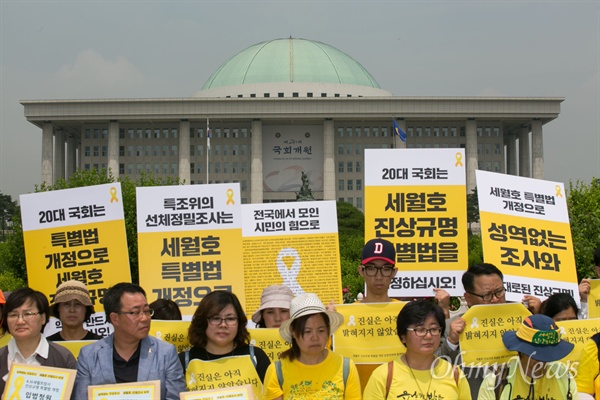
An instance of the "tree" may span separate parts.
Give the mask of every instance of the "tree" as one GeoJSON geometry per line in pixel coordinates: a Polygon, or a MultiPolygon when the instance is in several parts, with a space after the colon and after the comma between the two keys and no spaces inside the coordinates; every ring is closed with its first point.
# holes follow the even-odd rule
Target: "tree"
{"type": "Polygon", "coordinates": [[[467,194],[467,215],[468,229],[471,234],[471,223],[478,223],[480,219],[479,211],[478,198],[477,188],[475,187],[471,194],[467,194]]]}
{"type": "Polygon", "coordinates": [[[2,231],[1,235],[0,240],[4,242],[6,238],[6,231],[11,229],[13,217],[19,214],[19,208],[17,202],[12,200],[12,196],[0,193],[0,228],[2,231]]]}
{"type": "Polygon", "coordinates": [[[342,284],[344,293],[343,297],[345,302],[352,302],[356,297],[358,293],[364,291],[364,282],[358,273],[357,268],[361,262],[361,256],[362,248],[365,242],[364,237],[364,216],[361,211],[348,203],[342,202],[336,202],[337,214],[341,270],[342,284]]]}

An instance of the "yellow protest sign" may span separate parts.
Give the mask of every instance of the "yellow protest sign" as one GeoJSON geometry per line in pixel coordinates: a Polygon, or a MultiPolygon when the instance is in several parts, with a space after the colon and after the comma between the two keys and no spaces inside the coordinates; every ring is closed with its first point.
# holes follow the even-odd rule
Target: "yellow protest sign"
{"type": "Polygon", "coordinates": [[[172,344],[176,347],[178,353],[188,350],[191,346],[188,339],[188,332],[190,324],[190,321],[169,320],[152,320],[149,335],[153,336],[159,339],[172,344]]]}
{"type": "Polygon", "coordinates": [[[324,303],[342,301],[341,278],[337,225],[336,201],[304,201],[302,202],[254,204],[242,205],[243,227],[246,310],[250,315],[259,308],[262,290],[269,285],[282,284],[287,286],[297,295],[307,292],[316,293],[324,303]]]}
{"type": "Polygon", "coordinates": [[[21,210],[29,286],[33,287],[47,295],[52,303],[57,286],[61,283],[73,279],[83,282],[87,287],[96,312],[103,311],[101,300],[108,288],[119,282],[131,282],[120,182],[102,185],[20,195],[21,210]]]}
{"type": "Polygon", "coordinates": [[[583,319],[581,320],[572,320],[560,321],[555,324],[560,328],[561,336],[561,340],[565,340],[573,344],[574,344],[574,349],[565,357],[561,361],[566,364],[570,364],[579,361],[579,357],[585,343],[592,336],[600,331],[600,319],[583,319]]]}
{"type": "Polygon", "coordinates": [[[13,362],[9,371],[8,376],[2,398],[10,400],[30,399],[32,393],[45,398],[54,399],[69,399],[72,391],[77,370],[69,369],[21,364],[13,362]]]}
{"type": "Polygon", "coordinates": [[[251,343],[260,348],[264,351],[272,362],[278,360],[281,353],[289,348],[291,345],[280,336],[278,328],[261,328],[259,329],[248,329],[251,337],[251,343]]]}
{"type": "Polygon", "coordinates": [[[588,296],[588,318],[600,318],[600,279],[590,279],[590,292],[588,296]]]}
{"type": "Polygon", "coordinates": [[[524,295],[533,295],[543,300],[554,293],[567,292],[573,297],[578,296],[578,288],[569,220],[563,183],[560,183],[476,170],[483,250],[485,261],[494,264],[503,272],[507,301],[521,301],[524,295]]]}
{"type": "Polygon", "coordinates": [[[194,359],[189,362],[185,375],[186,385],[189,391],[195,391],[231,388],[246,385],[252,385],[253,390],[256,397],[260,396],[262,392],[262,383],[249,355],[237,356],[226,357],[210,361],[206,361],[194,359]]]}
{"type": "Polygon", "coordinates": [[[197,391],[180,393],[180,400],[251,400],[256,399],[251,385],[243,385],[243,386],[232,388],[197,391]]]}
{"type": "Polygon", "coordinates": [[[406,303],[400,302],[391,302],[389,303],[345,304],[336,306],[337,311],[344,315],[344,324],[334,333],[333,346],[335,352],[352,359],[357,363],[377,363],[386,362],[405,352],[405,348],[401,343],[396,330],[396,322],[398,314],[406,303]]]}
{"type": "Polygon", "coordinates": [[[9,333],[6,333],[0,337],[0,348],[6,346],[12,337],[9,333]]]}
{"type": "Polygon", "coordinates": [[[477,305],[470,308],[462,317],[466,322],[465,329],[459,337],[460,348],[464,366],[480,366],[506,362],[517,353],[506,349],[502,341],[502,334],[507,331],[518,330],[525,318],[532,314],[520,303],[506,304],[477,305]]]}
{"type": "Polygon", "coordinates": [[[75,340],[71,341],[65,341],[53,342],[56,344],[66,348],[71,352],[76,359],[77,359],[80,352],[83,347],[87,345],[92,344],[96,342],[95,340],[75,340]]]}
{"type": "Polygon", "coordinates": [[[88,387],[88,399],[93,400],[154,400],[160,398],[160,380],[154,380],[154,381],[101,385],[93,385],[88,387]]]}
{"type": "Polygon", "coordinates": [[[462,296],[464,292],[461,280],[465,267],[468,263],[466,203],[466,179],[464,161],[464,149],[365,149],[365,240],[381,237],[394,243],[396,250],[396,264],[398,271],[390,286],[389,295],[393,297],[431,297],[435,295],[433,288],[442,288],[454,296],[462,296]]]}
{"type": "Polygon", "coordinates": [[[140,269],[139,277],[141,286],[145,288],[150,302],[158,298],[171,299],[178,304],[183,315],[192,315],[203,297],[214,290],[225,290],[235,293],[244,307],[244,291],[242,247],[240,192],[239,183],[195,185],[160,187],[137,187],[137,216],[139,259],[140,269]]]}

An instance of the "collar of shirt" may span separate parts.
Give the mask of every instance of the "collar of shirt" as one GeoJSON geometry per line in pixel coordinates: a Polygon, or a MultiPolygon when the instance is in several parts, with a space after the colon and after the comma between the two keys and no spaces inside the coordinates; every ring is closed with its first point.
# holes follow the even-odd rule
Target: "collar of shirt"
{"type": "Polygon", "coordinates": [[[36,349],[29,357],[25,358],[21,353],[18,347],[14,338],[11,338],[8,344],[8,359],[9,369],[12,362],[15,362],[27,364],[41,365],[36,357],[38,355],[47,360],[49,351],[49,346],[48,342],[44,336],[42,335],[39,343],[36,349]]]}

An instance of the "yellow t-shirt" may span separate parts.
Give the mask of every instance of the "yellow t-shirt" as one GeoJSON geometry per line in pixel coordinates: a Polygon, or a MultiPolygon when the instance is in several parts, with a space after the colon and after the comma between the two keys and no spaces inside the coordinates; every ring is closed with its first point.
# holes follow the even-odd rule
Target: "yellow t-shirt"
{"type": "MultiPolygon", "coordinates": [[[[393,376],[387,399],[419,400],[432,398],[438,400],[470,400],[471,396],[468,382],[463,372],[459,369],[458,385],[455,380],[453,366],[443,359],[438,359],[433,371],[427,370],[411,370],[398,356],[393,362],[393,376]]],[[[385,399],[386,385],[388,373],[388,363],[384,363],[373,372],[365,388],[363,399],[385,399]]]]}
{"type": "Polygon", "coordinates": [[[281,359],[283,382],[282,389],[279,384],[274,363],[269,366],[266,372],[264,383],[264,400],[270,400],[282,396],[286,400],[306,400],[310,399],[331,400],[361,400],[361,389],[357,371],[351,359],[345,390],[343,380],[343,357],[330,351],[324,361],[319,364],[313,365],[303,364],[297,360],[281,359]]]}
{"type": "Polygon", "coordinates": [[[585,344],[581,352],[576,378],[577,388],[579,392],[590,394],[596,394],[596,398],[600,398],[600,393],[595,393],[595,381],[596,379],[600,381],[600,377],[598,377],[599,371],[598,347],[594,341],[590,339],[585,344]]]}
{"type": "MultiPolygon", "coordinates": [[[[546,374],[542,377],[533,381],[533,398],[529,396],[530,390],[530,378],[525,377],[517,360],[514,359],[509,362],[509,371],[507,377],[508,382],[503,388],[500,396],[500,400],[511,400],[516,398],[520,398],[534,400],[563,400],[567,399],[567,391],[571,393],[573,399],[578,399],[578,393],[575,381],[564,364],[557,362],[551,362],[547,364],[546,374]]],[[[496,375],[492,373],[485,376],[478,395],[478,400],[496,400],[494,388],[496,384],[496,375]]]]}

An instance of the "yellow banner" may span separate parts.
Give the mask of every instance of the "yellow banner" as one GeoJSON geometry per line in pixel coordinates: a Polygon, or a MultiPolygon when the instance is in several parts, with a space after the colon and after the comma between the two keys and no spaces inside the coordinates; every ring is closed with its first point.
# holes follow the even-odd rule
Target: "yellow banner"
{"type": "Polygon", "coordinates": [[[13,362],[9,371],[2,399],[12,400],[31,399],[32,392],[40,398],[57,399],[69,399],[72,391],[77,370],[71,369],[59,368],[44,366],[39,366],[20,364],[13,362]]]}
{"type": "Polygon", "coordinates": [[[581,320],[571,320],[561,321],[556,323],[560,328],[561,334],[561,338],[575,345],[574,350],[561,360],[561,361],[567,364],[571,364],[575,362],[579,361],[579,357],[585,343],[592,336],[600,331],[600,319],[585,319],[581,320]]]}
{"type": "Polygon", "coordinates": [[[190,324],[190,321],[164,320],[152,320],[149,334],[159,339],[172,344],[176,347],[178,353],[188,350],[191,347],[188,340],[188,332],[190,324]]]}
{"type": "Polygon", "coordinates": [[[590,279],[590,292],[588,296],[588,318],[600,318],[600,279],[590,279]]]}
{"type": "Polygon", "coordinates": [[[12,337],[9,333],[6,333],[0,337],[0,348],[6,346],[12,337]]]}
{"type": "Polygon", "coordinates": [[[249,329],[251,340],[255,346],[261,348],[268,356],[272,362],[278,360],[281,353],[289,348],[291,344],[287,342],[280,336],[278,328],[262,328],[258,329],[249,329]]]}
{"type": "Polygon", "coordinates": [[[511,304],[479,305],[471,307],[462,317],[466,322],[465,328],[459,339],[463,361],[463,365],[491,365],[497,363],[504,363],[517,353],[506,350],[502,340],[502,334],[507,331],[518,330],[524,319],[531,314],[520,302],[511,304]]]}
{"type": "Polygon", "coordinates": [[[334,333],[333,346],[335,352],[352,359],[357,363],[379,363],[386,362],[405,352],[405,348],[401,343],[396,330],[396,322],[398,314],[406,303],[400,302],[392,302],[390,303],[377,303],[336,305],[337,311],[344,315],[344,324],[334,333]]]}
{"type": "Polygon", "coordinates": [[[86,285],[96,312],[104,310],[100,301],[108,288],[119,282],[127,282],[131,281],[126,237],[123,219],[86,224],[42,229],[23,232],[25,244],[25,252],[27,263],[29,285],[46,294],[52,303],[57,286],[62,282],[73,279],[80,281],[86,285]]]}
{"type": "Polygon", "coordinates": [[[66,348],[71,352],[76,359],[77,359],[80,352],[83,347],[87,345],[92,344],[96,342],[95,340],[82,340],[78,341],[65,341],[53,342],[56,344],[66,348]]]}
{"type": "Polygon", "coordinates": [[[187,389],[193,391],[231,388],[246,385],[252,385],[253,390],[256,397],[260,396],[262,392],[262,383],[249,355],[226,357],[217,360],[207,361],[196,359],[191,360],[188,365],[185,375],[187,389]]]}
{"type": "Polygon", "coordinates": [[[193,315],[203,297],[214,290],[226,290],[235,293],[244,308],[244,286],[241,249],[242,245],[241,229],[225,229],[221,230],[201,231],[146,232],[138,233],[139,253],[140,276],[140,285],[145,288],[150,303],[160,297],[174,300],[179,306],[183,315],[193,315]]]}
{"type": "Polygon", "coordinates": [[[88,399],[93,400],[154,400],[160,397],[160,381],[158,380],[151,381],[128,383],[105,385],[93,385],[88,387],[88,399]]]}

